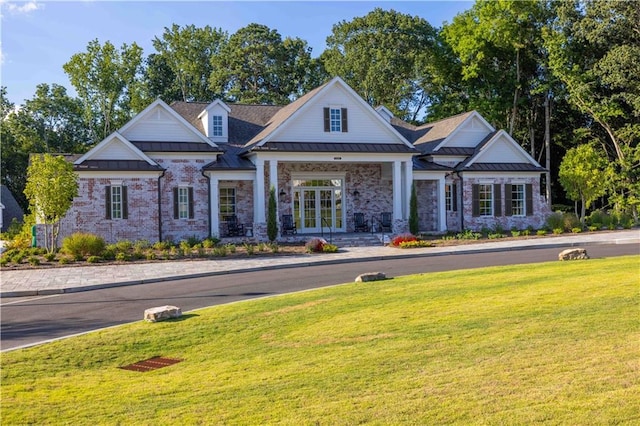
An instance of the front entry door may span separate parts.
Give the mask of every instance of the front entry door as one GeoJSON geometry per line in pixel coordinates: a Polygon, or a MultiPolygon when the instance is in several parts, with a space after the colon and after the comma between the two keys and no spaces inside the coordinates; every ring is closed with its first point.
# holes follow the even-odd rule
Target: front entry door
{"type": "Polygon", "coordinates": [[[329,227],[334,231],[344,231],[343,222],[342,195],[341,180],[337,182],[335,181],[329,181],[338,184],[327,187],[325,181],[304,181],[303,186],[294,187],[294,217],[296,222],[297,228],[300,232],[313,233],[321,232],[324,227],[325,232],[329,227]],[[314,182],[318,186],[314,188],[308,186],[314,182]]]}

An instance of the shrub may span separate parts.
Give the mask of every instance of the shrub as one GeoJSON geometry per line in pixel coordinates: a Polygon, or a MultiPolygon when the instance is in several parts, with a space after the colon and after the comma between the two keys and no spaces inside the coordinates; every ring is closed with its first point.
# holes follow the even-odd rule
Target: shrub
{"type": "Polygon", "coordinates": [[[545,224],[546,228],[551,230],[560,229],[560,228],[564,229],[564,221],[563,214],[559,212],[555,212],[548,216],[545,222],[545,224]]]}
{"type": "Polygon", "coordinates": [[[500,223],[496,223],[494,226],[493,231],[494,234],[505,234],[505,231],[503,227],[500,223]]]}
{"type": "Polygon", "coordinates": [[[456,234],[455,238],[461,240],[477,240],[481,238],[483,234],[475,232],[471,230],[467,229],[468,230],[465,230],[460,233],[456,234]]]}
{"type": "Polygon", "coordinates": [[[133,245],[131,241],[127,240],[120,240],[122,241],[118,241],[115,245],[116,252],[124,252],[122,253],[128,252],[132,249],[133,245]]]}
{"type": "Polygon", "coordinates": [[[334,253],[338,251],[338,246],[335,246],[337,245],[327,243],[323,245],[322,250],[325,253],[334,253]]]}
{"type": "Polygon", "coordinates": [[[146,260],[155,260],[156,258],[156,253],[152,250],[148,250],[145,252],[145,256],[146,260]]]}
{"type": "Polygon", "coordinates": [[[139,251],[143,251],[151,247],[151,244],[148,240],[142,239],[143,240],[139,240],[134,243],[134,249],[139,251]]]}
{"type": "Polygon", "coordinates": [[[488,235],[488,239],[496,239],[503,238],[505,235],[501,233],[492,233],[488,235]]]}
{"type": "Polygon", "coordinates": [[[269,244],[269,249],[270,249],[272,253],[278,253],[280,249],[278,244],[275,242],[271,242],[273,243],[269,244]]]}
{"type": "Polygon", "coordinates": [[[139,249],[136,248],[131,255],[131,258],[134,260],[140,260],[145,258],[145,256],[143,252],[139,249]]]}
{"type": "Polygon", "coordinates": [[[511,233],[512,237],[519,237],[521,235],[521,231],[516,230],[512,230],[511,233]]]}
{"type": "Polygon", "coordinates": [[[564,232],[564,228],[554,228],[552,231],[554,235],[556,235],[563,234],[564,232]]]}
{"type": "Polygon", "coordinates": [[[416,241],[417,241],[417,237],[412,234],[408,233],[404,234],[401,234],[395,237],[391,240],[391,245],[397,247],[399,247],[401,243],[405,242],[416,241]]]}
{"type": "Polygon", "coordinates": [[[197,244],[201,243],[201,240],[197,237],[194,235],[192,236],[190,236],[185,240],[189,247],[193,247],[197,244]]]}
{"type": "Polygon", "coordinates": [[[591,232],[593,232],[597,231],[601,229],[601,225],[599,224],[594,224],[596,225],[588,226],[588,230],[591,232]]]}
{"type": "Polygon", "coordinates": [[[305,243],[305,250],[307,253],[311,253],[322,252],[323,250],[323,246],[328,243],[323,239],[321,238],[312,238],[305,243]]]}
{"type": "Polygon", "coordinates": [[[235,244],[230,243],[226,245],[227,247],[228,252],[232,254],[236,253],[236,249],[237,249],[235,244]]]}
{"type": "Polygon", "coordinates": [[[59,263],[62,264],[67,264],[71,263],[71,259],[70,258],[66,256],[62,256],[61,258],[60,256],[59,263]]]}
{"type": "Polygon", "coordinates": [[[582,228],[580,227],[575,227],[571,229],[571,232],[575,234],[576,233],[580,233],[582,232],[582,228]]]}
{"type": "Polygon", "coordinates": [[[604,211],[600,210],[594,210],[590,215],[585,218],[585,222],[589,225],[591,225],[595,226],[596,224],[600,224],[600,225],[606,222],[610,222],[610,217],[604,211]]]}
{"type": "Polygon", "coordinates": [[[29,265],[36,266],[40,265],[40,260],[39,258],[35,256],[32,256],[28,258],[29,265]]]}
{"type": "Polygon", "coordinates": [[[88,233],[75,233],[64,239],[62,243],[62,251],[79,260],[88,256],[97,256],[102,254],[107,246],[104,239],[96,235],[88,233]]]}
{"type": "Polygon", "coordinates": [[[169,241],[157,241],[159,242],[155,242],[152,247],[156,250],[169,250],[173,245],[173,243],[169,241]]]}
{"type": "Polygon", "coordinates": [[[564,229],[567,230],[572,230],[573,228],[582,227],[582,222],[581,224],[580,220],[575,214],[571,213],[565,213],[563,216],[564,225],[564,229]]]}
{"type": "Polygon", "coordinates": [[[214,247],[212,253],[215,256],[225,257],[227,254],[227,247],[225,246],[217,246],[219,247],[214,247]]]}
{"type": "Polygon", "coordinates": [[[11,260],[13,263],[20,264],[22,263],[25,257],[25,254],[21,251],[19,251],[19,252],[12,256],[11,260]]]}
{"type": "Polygon", "coordinates": [[[115,260],[118,261],[127,261],[129,258],[128,254],[123,252],[117,252],[115,256],[115,260]]]}
{"type": "Polygon", "coordinates": [[[547,231],[543,229],[536,231],[536,235],[541,236],[543,236],[547,234],[547,231]]]}
{"type": "Polygon", "coordinates": [[[207,249],[210,249],[214,247],[219,241],[220,240],[210,237],[208,237],[202,241],[202,246],[207,249]]]}
{"type": "Polygon", "coordinates": [[[434,245],[433,243],[429,241],[417,240],[415,241],[405,241],[400,243],[399,247],[404,249],[407,248],[412,248],[429,247],[433,247],[434,245]]]}
{"type": "Polygon", "coordinates": [[[247,255],[253,255],[255,247],[252,244],[248,243],[243,243],[243,248],[244,248],[247,255]]]}
{"type": "Polygon", "coordinates": [[[4,267],[5,266],[9,264],[10,260],[9,258],[2,256],[4,257],[0,257],[0,266],[4,267]]]}
{"type": "Polygon", "coordinates": [[[266,250],[268,246],[267,245],[266,243],[262,242],[256,246],[256,247],[259,252],[262,252],[266,250]]]}
{"type": "Polygon", "coordinates": [[[52,252],[53,253],[46,253],[44,256],[45,259],[49,262],[50,262],[54,261],[56,257],[56,253],[52,252]]]}
{"type": "Polygon", "coordinates": [[[87,262],[90,263],[98,263],[103,259],[99,256],[90,256],[87,258],[87,262]]]}

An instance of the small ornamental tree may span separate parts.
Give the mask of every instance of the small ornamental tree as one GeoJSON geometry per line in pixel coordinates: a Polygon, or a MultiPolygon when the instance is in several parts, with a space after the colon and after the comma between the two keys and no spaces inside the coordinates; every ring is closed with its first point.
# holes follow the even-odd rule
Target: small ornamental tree
{"type": "Polygon", "coordinates": [[[409,229],[412,235],[417,235],[419,231],[418,209],[417,196],[416,191],[415,184],[412,184],[411,195],[410,200],[409,223],[409,229]]]}
{"type": "Polygon", "coordinates": [[[270,189],[268,202],[267,221],[267,234],[269,241],[273,242],[276,239],[278,230],[277,225],[277,210],[275,192],[275,188],[272,186],[270,189]]]}
{"type": "Polygon", "coordinates": [[[580,222],[584,223],[586,209],[599,197],[605,194],[607,188],[608,176],[610,173],[606,157],[600,154],[590,145],[581,145],[567,151],[560,166],[559,173],[559,180],[565,190],[568,197],[572,200],[581,202],[580,222]]]}
{"type": "Polygon", "coordinates": [[[27,170],[27,181],[24,193],[28,199],[31,211],[36,216],[36,221],[45,224],[45,247],[50,252],[54,252],[57,248],[57,238],[59,233],[60,221],[71,207],[73,200],[78,194],[78,186],[77,175],[73,170],[73,165],[65,160],[62,156],[53,156],[49,154],[33,155],[27,170]]]}

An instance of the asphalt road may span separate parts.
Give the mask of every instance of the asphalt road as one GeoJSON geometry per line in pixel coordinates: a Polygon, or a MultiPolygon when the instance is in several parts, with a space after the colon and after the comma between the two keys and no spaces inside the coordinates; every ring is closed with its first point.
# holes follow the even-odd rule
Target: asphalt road
{"type": "MultiPolygon", "coordinates": [[[[343,283],[352,282],[356,276],[364,272],[382,271],[389,277],[412,274],[500,265],[534,263],[548,261],[557,261],[558,249],[552,248],[414,258],[352,263],[259,271],[162,282],[50,296],[43,296],[14,299],[0,305],[0,349],[7,350],[102,328],[142,320],[144,309],[165,305],[176,305],[185,312],[200,308],[243,300],[276,295],[343,283]]],[[[614,245],[587,246],[590,257],[596,258],[638,254],[638,244],[614,245]]]]}

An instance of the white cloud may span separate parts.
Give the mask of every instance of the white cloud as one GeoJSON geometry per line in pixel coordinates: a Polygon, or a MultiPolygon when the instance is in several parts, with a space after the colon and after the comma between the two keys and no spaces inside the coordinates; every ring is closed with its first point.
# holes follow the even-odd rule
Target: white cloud
{"type": "Polygon", "coordinates": [[[18,14],[28,14],[34,11],[44,8],[44,4],[39,3],[35,0],[30,1],[26,2],[9,2],[4,0],[0,0],[0,8],[7,10],[10,13],[15,15],[18,14]]]}

